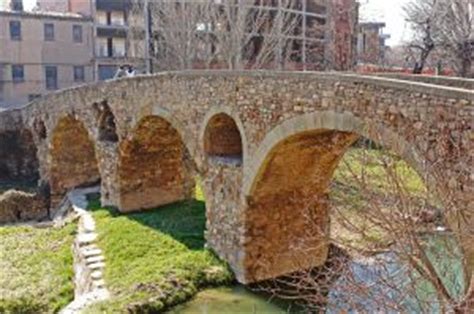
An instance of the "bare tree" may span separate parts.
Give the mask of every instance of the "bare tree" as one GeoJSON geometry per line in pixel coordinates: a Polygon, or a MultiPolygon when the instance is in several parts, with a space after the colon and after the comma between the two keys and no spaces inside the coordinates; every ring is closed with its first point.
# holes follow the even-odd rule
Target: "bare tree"
{"type": "MultiPolygon", "coordinates": [[[[297,29],[301,27],[302,14],[294,14],[298,2],[294,0],[262,1],[244,0],[219,1],[211,0],[189,1],[185,0],[155,1],[149,3],[152,35],[155,49],[153,57],[157,70],[180,69],[187,69],[199,67],[210,68],[214,67],[234,69],[273,67],[277,64],[283,64],[291,55],[291,47],[296,37],[297,29]]],[[[138,17],[142,11],[142,1],[138,0],[133,7],[138,17]]]]}
{"type": "Polygon", "coordinates": [[[439,19],[439,30],[438,43],[439,49],[443,52],[444,56],[448,58],[459,76],[466,77],[472,75],[472,59],[474,55],[474,0],[440,0],[438,9],[439,19]]]}
{"type": "Polygon", "coordinates": [[[413,34],[409,47],[420,54],[414,69],[414,73],[421,73],[431,53],[434,52],[448,64],[450,64],[459,76],[466,77],[471,76],[472,66],[472,60],[474,53],[474,0],[413,0],[405,6],[406,17],[412,28],[413,34]]]}
{"type": "Polygon", "coordinates": [[[438,33],[437,28],[439,22],[438,5],[439,0],[413,0],[405,5],[404,9],[407,21],[410,25],[413,33],[413,37],[408,46],[411,50],[416,51],[417,56],[413,71],[414,74],[421,74],[431,53],[433,52],[436,46],[436,37],[438,33]]]}
{"type": "MultiPolygon", "coordinates": [[[[355,4],[346,7],[328,2],[327,6],[334,9],[328,9],[309,0],[157,0],[148,0],[149,27],[151,35],[151,56],[154,66],[154,71],[200,68],[253,69],[315,69],[334,68],[333,64],[342,60],[352,66],[351,52],[344,53],[344,58],[335,56],[341,41],[347,41],[348,45],[342,46],[348,49],[352,48],[353,39],[338,29],[335,33],[333,22],[341,22],[335,17],[344,16],[352,36],[355,32],[356,10],[355,4]]],[[[144,41],[144,0],[134,0],[130,23],[141,26],[128,33],[132,42],[144,41]]],[[[354,0],[345,0],[345,3],[355,3],[354,0]]]]}

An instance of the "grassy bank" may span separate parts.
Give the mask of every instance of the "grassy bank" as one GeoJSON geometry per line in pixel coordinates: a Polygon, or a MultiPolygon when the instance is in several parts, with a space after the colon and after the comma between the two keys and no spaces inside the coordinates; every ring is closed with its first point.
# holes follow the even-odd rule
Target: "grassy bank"
{"type": "Polygon", "coordinates": [[[204,287],[228,284],[232,279],[232,275],[224,263],[220,261],[209,251],[204,248],[205,210],[205,202],[196,200],[167,206],[147,212],[123,215],[111,208],[102,208],[97,200],[93,200],[90,206],[97,224],[99,236],[98,245],[104,252],[106,260],[105,279],[112,296],[111,300],[92,307],[88,311],[92,313],[101,312],[111,313],[122,312],[156,312],[188,300],[204,287]]]}
{"type": "Polygon", "coordinates": [[[76,224],[71,224],[61,229],[38,229],[31,227],[0,227],[0,313],[50,313],[57,312],[74,298],[73,275],[73,260],[71,247],[76,229],[76,224]]]}

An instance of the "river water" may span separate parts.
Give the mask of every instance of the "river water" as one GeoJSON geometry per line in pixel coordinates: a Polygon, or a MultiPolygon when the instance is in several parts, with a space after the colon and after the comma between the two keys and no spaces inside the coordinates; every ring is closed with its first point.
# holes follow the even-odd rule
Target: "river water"
{"type": "MultiPolygon", "coordinates": [[[[353,260],[349,265],[351,274],[350,279],[351,283],[356,283],[359,288],[364,286],[364,293],[353,295],[353,289],[347,289],[348,285],[347,278],[341,277],[334,285],[329,294],[329,300],[330,308],[325,312],[330,313],[349,313],[372,312],[394,313],[398,312],[390,307],[390,303],[403,306],[407,313],[418,313],[422,312],[437,313],[441,312],[432,286],[411,271],[409,267],[400,262],[394,253],[385,253],[363,260],[353,260]],[[411,294],[406,292],[414,288],[416,299],[411,294]],[[387,284],[387,278],[390,278],[391,282],[387,284]],[[382,309],[381,304],[388,305],[382,309]]],[[[257,313],[298,313],[298,307],[282,300],[277,300],[269,296],[254,292],[241,285],[236,285],[231,287],[226,287],[206,290],[200,293],[192,300],[171,310],[171,314],[183,313],[196,314],[257,313]]],[[[463,276],[461,260],[454,240],[447,234],[434,234],[427,237],[427,255],[433,259],[433,263],[452,295],[460,295],[464,288],[463,276]]]]}

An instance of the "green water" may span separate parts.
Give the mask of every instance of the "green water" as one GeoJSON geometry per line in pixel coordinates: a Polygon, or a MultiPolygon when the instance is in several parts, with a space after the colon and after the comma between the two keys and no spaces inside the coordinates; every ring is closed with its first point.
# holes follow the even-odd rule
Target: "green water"
{"type": "Polygon", "coordinates": [[[277,314],[284,313],[288,313],[288,306],[278,302],[270,302],[269,298],[255,293],[241,286],[237,285],[238,286],[212,289],[201,292],[191,301],[182,305],[176,307],[169,312],[169,314],[216,314],[239,313],[273,313],[277,314]]]}
{"type": "MultiPolygon", "coordinates": [[[[333,309],[328,309],[326,313],[357,313],[347,301],[357,302],[358,308],[370,312],[377,307],[377,300],[381,295],[389,295],[391,300],[403,305],[408,313],[418,313],[423,312],[440,313],[434,289],[428,282],[422,280],[416,283],[418,301],[405,296],[390,288],[372,284],[383,276],[385,272],[397,274],[397,286],[403,289],[404,286],[410,284],[410,278],[414,278],[403,270],[403,265],[399,263],[392,253],[385,253],[380,255],[386,262],[379,266],[372,266],[353,261],[349,265],[353,278],[359,282],[362,288],[366,283],[369,288],[365,297],[359,298],[338,288],[344,281],[343,276],[336,282],[328,297],[331,304],[336,305],[333,309]],[[427,304],[419,303],[420,300],[425,300],[427,304]]],[[[298,311],[291,303],[273,299],[268,295],[256,293],[240,285],[231,287],[212,289],[201,292],[192,300],[171,310],[170,314],[185,313],[199,314],[256,313],[294,313],[298,311]]],[[[454,239],[450,236],[437,234],[428,236],[426,240],[426,252],[429,258],[433,259],[435,268],[442,276],[446,286],[452,295],[460,296],[464,288],[462,265],[458,249],[454,239]]],[[[387,309],[386,313],[396,313],[387,309]]]]}

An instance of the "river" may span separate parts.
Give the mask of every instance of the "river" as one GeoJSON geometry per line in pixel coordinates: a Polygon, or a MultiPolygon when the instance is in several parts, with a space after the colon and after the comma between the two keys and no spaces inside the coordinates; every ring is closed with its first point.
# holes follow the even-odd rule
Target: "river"
{"type": "MultiPolygon", "coordinates": [[[[395,313],[399,312],[390,305],[401,305],[409,313],[418,313],[422,312],[439,313],[440,309],[434,294],[434,290],[430,284],[411,271],[409,267],[400,262],[395,253],[384,253],[368,258],[350,261],[350,283],[356,283],[358,288],[363,287],[364,292],[354,296],[353,289],[348,289],[348,280],[345,276],[337,280],[329,294],[329,307],[325,313],[348,313],[371,312],[395,313]],[[413,294],[408,293],[412,289],[417,292],[413,294]],[[390,278],[391,282],[387,284],[387,278],[390,278]]],[[[236,286],[209,289],[199,293],[194,299],[171,310],[170,314],[186,313],[199,314],[252,313],[293,313],[298,312],[296,305],[254,292],[241,285],[236,286]]],[[[462,266],[455,243],[451,236],[445,233],[429,235],[426,240],[428,256],[432,259],[438,273],[443,274],[442,278],[452,295],[460,295],[464,288],[462,266]],[[439,258],[441,252],[443,257],[439,258]]]]}

